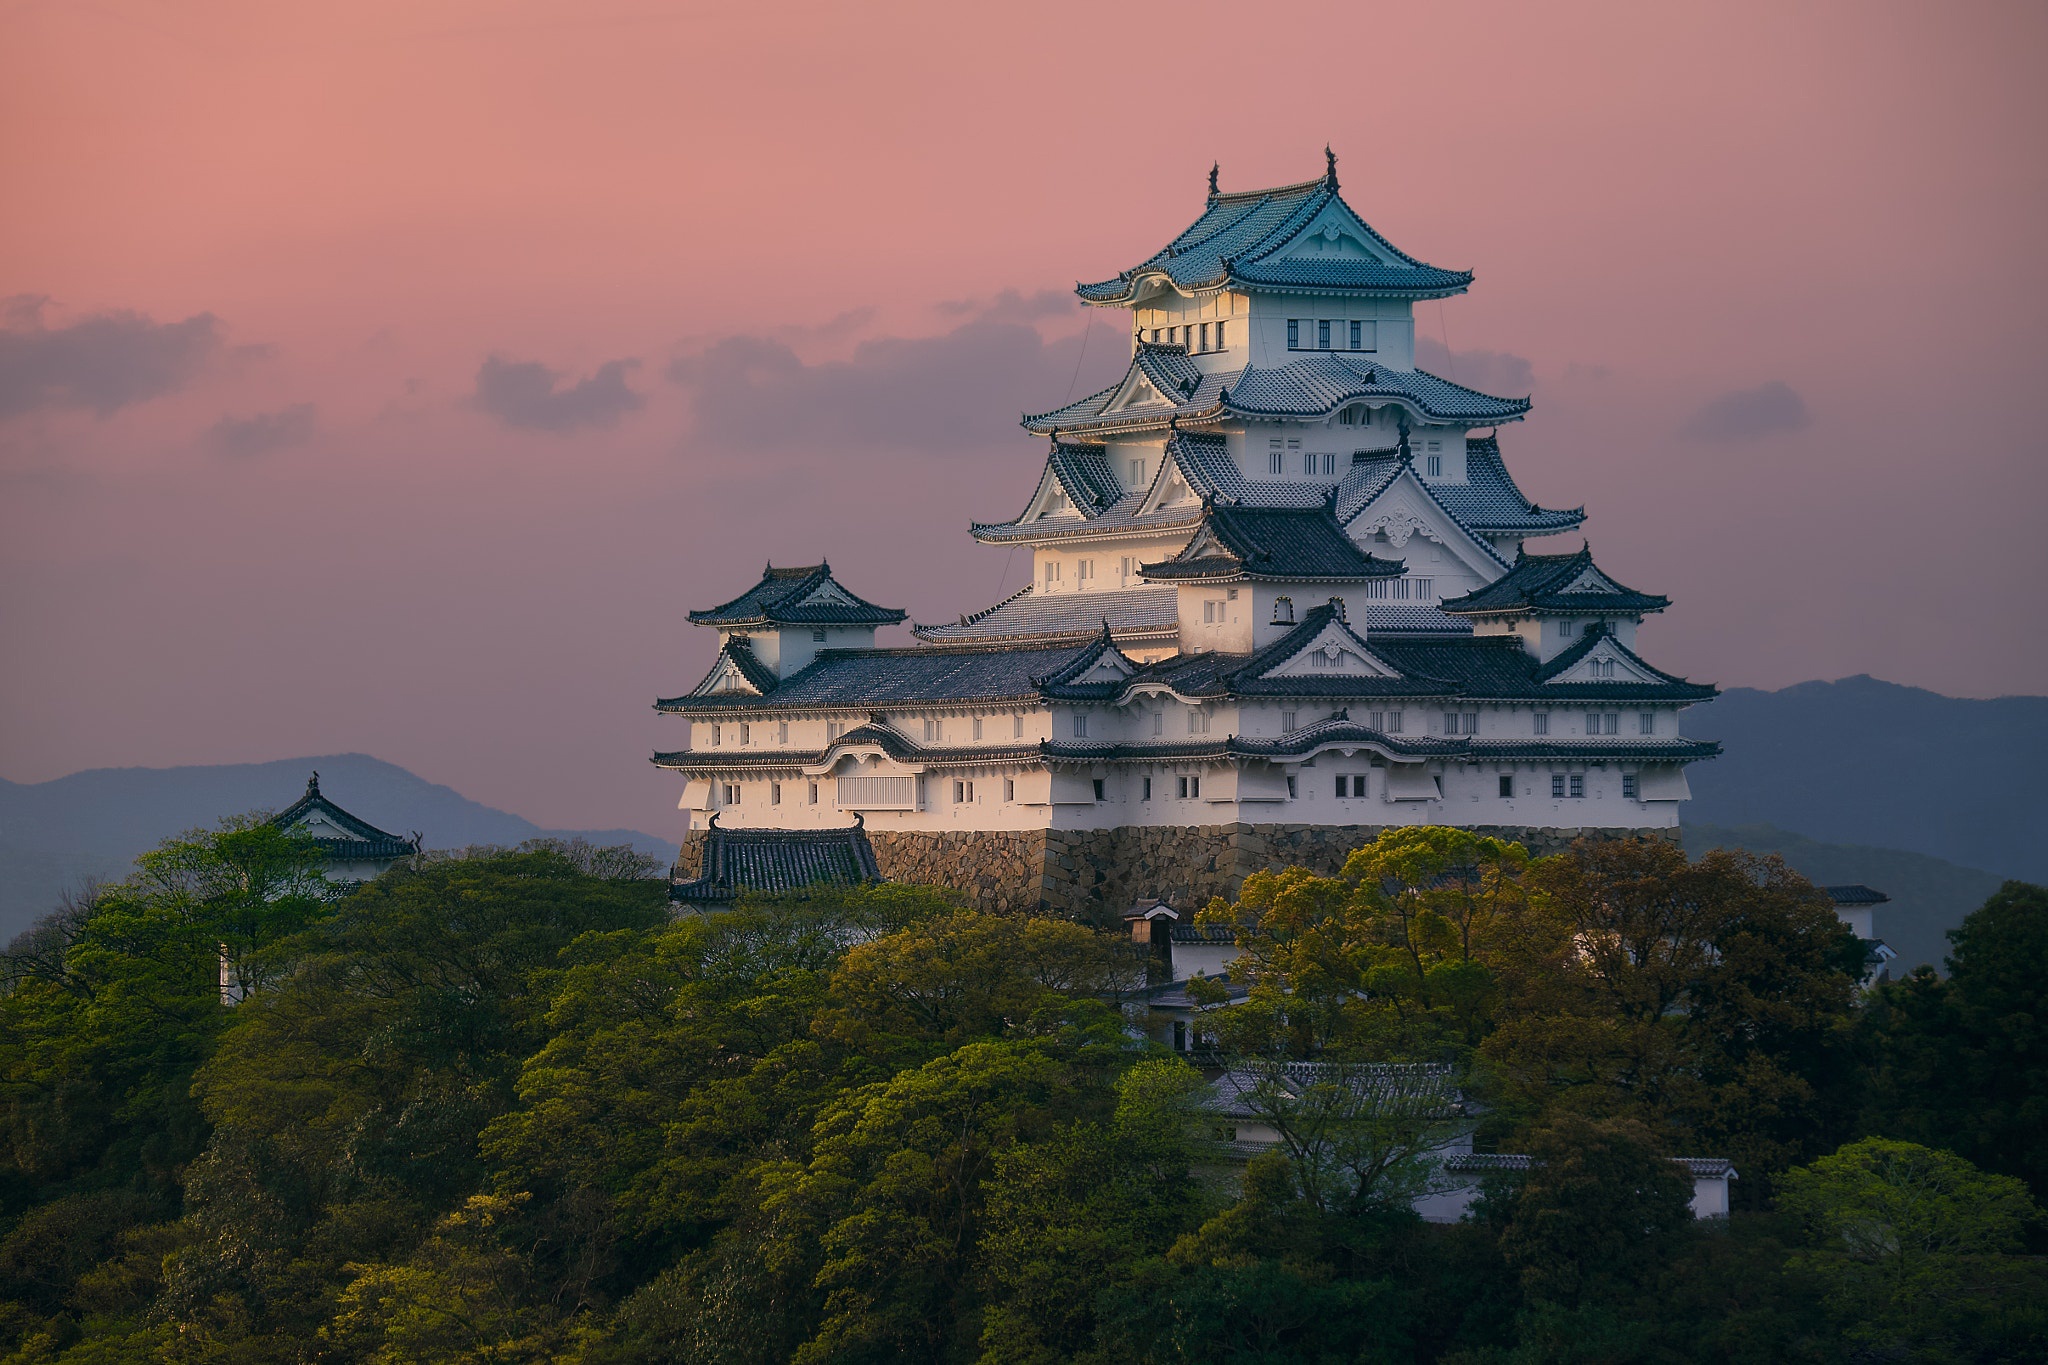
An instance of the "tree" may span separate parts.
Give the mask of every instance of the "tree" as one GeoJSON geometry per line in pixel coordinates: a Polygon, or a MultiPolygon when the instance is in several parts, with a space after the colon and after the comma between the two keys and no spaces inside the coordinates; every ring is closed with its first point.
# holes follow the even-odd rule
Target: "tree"
{"type": "Polygon", "coordinates": [[[1464,1108],[1457,1075],[1450,1067],[1420,1064],[1281,1063],[1256,1058],[1232,1068],[1224,1077],[1239,1103],[1278,1134],[1278,1146],[1292,1168],[1297,1195],[1319,1211],[1354,1215],[1373,1210],[1408,1209],[1413,1198],[1427,1189],[1436,1169],[1431,1156],[1445,1146],[1463,1122],[1464,1108]]]}
{"type": "Polygon", "coordinates": [[[1869,1130],[1953,1149],[1983,1168],[2025,1179],[2037,1199],[2048,1199],[2048,1003],[2048,888],[2010,881],[1949,935],[1952,946],[1946,982],[1927,969],[1875,991],[1863,1025],[1874,1071],[1864,1122],[1869,1130]]]}

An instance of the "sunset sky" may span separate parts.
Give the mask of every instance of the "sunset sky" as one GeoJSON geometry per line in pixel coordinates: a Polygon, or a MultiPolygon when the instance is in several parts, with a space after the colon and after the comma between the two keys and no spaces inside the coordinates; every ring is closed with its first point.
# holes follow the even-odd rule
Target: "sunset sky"
{"type": "Polygon", "coordinates": [[[1105,384],[1128,356],[1123,314],[1079,308],[1070,287],[1137,263],[1198,214],[1212,160],[1228,190],[1311,178],[1332,146],[1348,202],[1405,251],[1478,274],[1468,296],[1417,308],[1433,367],[1480,389],[1536,398],[1532,418],[1501,433],[1511,469],[1539,502],[1585,506],[1602,566],[1676,604],[1643,632],[1651,661],[1697,679],[1761,688],[1864,672],[1961,696],[2048,692],[2043,394],[2048,392],[2048,8],[2037,4],[1397,5],[690,5],[634,0],[309,4],[0,0],[0,777],[34,782],[86,767],[231,762],[360,749],[550,826],[628,826],[675,838],[677,781],[645,760],[684,736],[649,705],[696,682],[714,644],[683,617],[748,587],[764,563],[830,562],[854,591],[928,621],[983,607],[1023,582],[1029,559],[974,545],[965,525],[1020,510],[1044,453],[1015,419],[1105,384]]]}

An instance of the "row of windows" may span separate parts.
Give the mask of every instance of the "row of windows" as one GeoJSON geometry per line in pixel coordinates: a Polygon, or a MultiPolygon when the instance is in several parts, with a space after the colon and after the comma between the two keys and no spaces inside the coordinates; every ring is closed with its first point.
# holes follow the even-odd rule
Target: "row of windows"
{"type": "MultiPolygon", "coordinates": [[[[1369,773],[1333,775],[1334,796],[1341,800],[1369,799],[1369,773]]],[[[1550,776],[1550,796],[1554,799],[1583,799],[1586,795],[1584,774],[1554,774],[1550,776]]],[[[1178,799],[1199,799],[1202,791],[1200,775],[1183,775],[1173,779],[1178,799]]],[[[955,804],[974,804],[978,798],[975,779],[956,779],[952,781],[952,799],[955,804]]],[[[744,783],[720,783],[719,787],[720,805],[728,807],[743,804],[744,783]]],[[[1516,777],[1505,773],[1498,776],[1498,796],[1504,800],[1516,797],[1516,777]]],[[[1622,797],[1629,800],[1639,799],[1639,777],[1635,774],[1622,774],[1622,797]]],[[[784,803],[784,782],[768,782],[769,805],[778,807],[784,803]]],[[[810,781],[802,784],[807,804],[816,805],[820,800],[820,782],[810,781]]],[[[1002,778],[1001,801],[1012,804],[1016,799],[1015,778],[1002,778]]],[[[1106,779],[1092,779],[1092,796],[1096,802],[1106,801],[1106,779]]],[[[1153,798],[1153,778],[1141,778],[1140,799],[1149,803],[1153,798]]],[[[1297,778],[1286,778],[1288,799],[1297,799],[1297,778]]],[[[880,779],[906,782],[910,779],[880,779]]]]}
{"type": "MultiPolygon", "coordinates": [[[[734,737],[737,745],[746,747],[754,742],[752,722],[742,722],[732,727],[715,722],[710,728],[712,746],[723,746],[728,728],[737,731],[734,737]]],[[[922,723],[925,742],[942,742],[945,737],[945,722],[939,718],[925,718],[922,723]]],[[[968,718],[971,739],[980,741],[986,738],[988,721],[982,717],[968,718]]],[[[790,723],[786,721],[774,722],[775,744],[787,746],[790,742],[790,723]]],[[[826,726],[826,741],[828,745],[838,739],[846,730],[845,722],[827,721],[826,726]]],[[[1022,739],[1025,732],[1025,718],[1022,714],[1010,717],[1011,738],[1022,739]]]]}
{"type": "Polygon", "coordinates": [[[1183,345],[1191,352],[1219,351],[1227,348],[1227,324],[1222,321],[1150,329],[1145,339],[1154,344],[1183,345]]]}
{"type": "Polygon", "coordinates": [[[1427,577],[1375,579],[1366,584],[1366,595],[1369,600],[1402,601],[1413,600],[1426,602],[1433,600],[1434,590],[1433,579],[1427,577]]]}
{"type": "MultiPolygon", "coordinates": [[[[1098,576],[1097,567],[1092,557],[1074,561],[1076,591],[1089,591],[1098,576]]],[[[1132,556],[1121,556],[1113,572],[1119,587],[1129,585],[1138,573],[1140,558],[1132,556]]],[[[1045,590],[1052,591],[1065,580],[1064,565],[1060,561],[1048,559],[1043,566],[1043,578],[1045,590]]]]}
{"type": "Polygon", "coordinates": [[[1290,350],[1333,350],[1376,351],[1376,323],[1370,321],[1317,319],[1287,319],[1287,345],[1290,350]]]}

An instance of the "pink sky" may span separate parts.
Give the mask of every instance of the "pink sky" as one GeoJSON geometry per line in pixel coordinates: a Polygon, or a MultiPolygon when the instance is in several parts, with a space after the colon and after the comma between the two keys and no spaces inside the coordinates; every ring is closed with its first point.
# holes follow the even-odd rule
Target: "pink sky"
{"type": "Polygon", "coordinates": [[[856,592],[934,620],[989,604],[1022,570],[967,538],[967,519],[1013,515],[1029,492],[1042,450],[1012,424],[1121,368],[1121,315],[1086,314],[1063,291],[1137,262],[1195,216],[1212,159],[1228,189],[1309,178],[1333,145],[1349,202],[1408,252],[1479,273],[1473,292],[1419,316],[1465,382],[1536,395],[1534,418],[1502,432],[1511,467],[1539,501],[1588,505],[1594,550],[1624,581],[1677,599],[1644,636],[1654,662],[1701,679],[1763,688],[1860,672],[1962,695],[2048,691],[2040,376],[2048,351],[2047,12],[2035,5],[683,6],[640,0],[297,6],[54,0],[0,6],[0,298],[10,298],[0,355],[0,776],[33,782],[84,767],[242,761],[361,749],[546,824],[676,831],[675,783],[644,760],[683,736],[648,705],[695,682],[711,651],[682,615],[747,587],[762,564],[830,558],[856,592]]]}

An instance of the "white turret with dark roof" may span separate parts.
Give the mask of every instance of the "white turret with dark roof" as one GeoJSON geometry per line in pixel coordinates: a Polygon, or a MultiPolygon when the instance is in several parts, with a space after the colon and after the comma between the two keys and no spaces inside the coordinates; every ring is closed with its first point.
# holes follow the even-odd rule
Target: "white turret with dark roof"
{"type": "Polygon", "coordinates": [[[1329,861],[1387,824],[1456,823],[1556,844],[1583,830],[1676,830],[1686,765],[1717,751],[1680,735],[1679,712],[1715,691],[1656,669],[1636,652],[1636,625],[1669,601],[1627,587],[1578,554],[1526,554],[1523,542],[1580,528],[1584,509],[1544,509],[1522,494],[1507,470],[1497,430],[1529,413],[1529,399],[1486,396],[1415,367],[1413,304],[1468,289],[1472,274],[1428,265],[1393,247],[1342,200],[1332,157],[1321,179],[1269,190],[1210,194],[1197,221],[1137,267],[1076,291],[1089,304],[1128,310],[1133,358],[1116,385],[1022,423],[1047,441],[1042,465],[1017,516],[971,527],[982,543],[1033,550],[1031,583],[997,603],[912,629],[917,647],[875,648],[874,630],[904,618],[839,586],[826,567],[771,570],[747,594],[690,619],[720,631],[720,656],[696,688],[657,707],[693,721],[690,747],[654,757],[686,777],[684,807],[720,816],[720,827],[836,830],[863,816],[883,873],[985,884],[985,868],[1033,847],[1039,863],[1019,870],[1044,903],[1079,909],[1096,898],[1234,890],[1233,878],[1278,856],[1329,861]]]}

